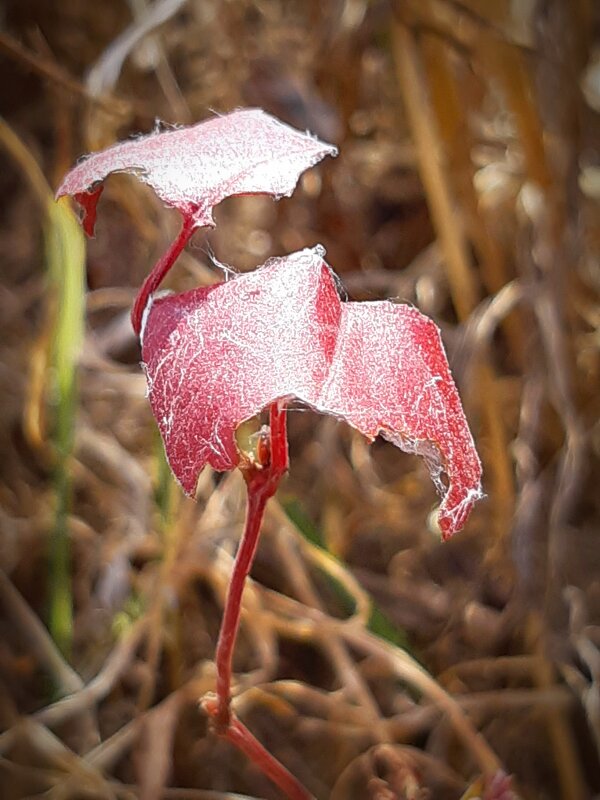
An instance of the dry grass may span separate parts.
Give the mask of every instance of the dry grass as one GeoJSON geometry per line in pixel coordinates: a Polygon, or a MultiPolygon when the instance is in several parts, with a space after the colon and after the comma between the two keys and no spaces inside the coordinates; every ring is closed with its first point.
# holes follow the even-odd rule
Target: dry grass
{"type": "MultiPolygon", "coordinates": [[[[119,62],[118,37],[129,25],[132,42],[148,20],[149,3],[27,2],[9,7],[0,36],[2,114],[42,167],[52,186],[80,154],[164,121],[178,124],[243,105],[257,105],[340,146],[340,158],[309,173],[291,200],[235,199],[217,209],[218,227],[183,256],[172,286],[182,288],[219,279],[208,257],[249,270],[269,257],[320,242],[354,298],[392,297],[415,303],[440,323],[485,466],[486,501],[480,504],[463,534],[441,546],[429,521],[436,500],[423,464],[378,441],[372,448],[340,424],[305,412],[291,414],[292,472],[269,512],[245,607],[236,661],[236,710],[258,736],[321,800],[476,797],[478,778],[504,766],[521,797],[584,800],[600,792],[600,602],[598,381],[600,370],[598,159],[600,123],[598,12],[591,0],[539,4],[440,0],[285,2],[278,0],[163,0],[163,21],[119,62]]],[[[97,236],[88,246],[87,326],[80,360],[69,532],[74,615],[72,656],[66,661],[47,634],[49,547],[55,515],[51,378],[42,368],[50,334],[40,211],[17,166],[7,157],[1,178],[0,468],[0,782],[2,798],[176,798],[279,797],[271,785],[207,729],[197,699],[214,685],[213,657],[222,606],[244,509],[240,476],[203,474],[194,505],[166,477],[127,317],[135,289],[178,225],[174,215],[131,178],[111,178],[102,201],[97,236]]]]}

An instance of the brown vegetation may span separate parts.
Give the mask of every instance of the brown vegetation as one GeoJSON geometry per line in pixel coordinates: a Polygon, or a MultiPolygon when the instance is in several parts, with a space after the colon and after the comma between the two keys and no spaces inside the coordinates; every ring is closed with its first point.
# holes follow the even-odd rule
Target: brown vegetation
{"type": "Polygon", "coordinates": [[[247,271],[271,256],[321,242],[352,298],[412,301],[440,324],[484,464],[485,493],[465,531],[443,546],[435,532],[434,496],[424,464],[381,442],[371,447],[343,425],[305,412],[291,414],[291,473],[269,511],[246,603],[236,661],[236,710],[262,741],[321,800],[478,797],[478,783],[504,768],[520,797],[584,800],[600,793],[600,558],[598,385],[600,370],[599,254],[600,234],[600,20],[593,0],[373,0],[220,0],[23,1],[7,5],[0,26],[0,153],[0,246],[2,254],[0,365],[0,793],[3,798],[175,798],[280,797],[274,787],[209,730],[197,699],[215,686],[213,658],[224,596],[244,512],[241,476],[202,474],[196,504],[184,499],[167,474],[146,400],[128,314],[135,290],[179,224],[135,179],[118,176],[108,181],[95,239],[87,243],[84,335],[73,332],[79,391],[70,413],[74,449],[62,447],[58,376],[67,356],[55,346],[64,300],[44,242],[60,229],[74,258],[78,236],[48,211],[48,192],[36,162],[51,188],[80,155],[158,124],[183,124],[240,106],[256,105],[339,146],[340,157],[307,173],[294,197],[276,204],[264,197],[229,199],[216,210],[217,230],[199,233],[180,261],[177,289],[220,279],[214,260],[247,271]],[[63,512],[72,578],[49,581],[63,512]],[[47,634],[50,604],[65,601],[68,624],[56,643],[47,634]]]}

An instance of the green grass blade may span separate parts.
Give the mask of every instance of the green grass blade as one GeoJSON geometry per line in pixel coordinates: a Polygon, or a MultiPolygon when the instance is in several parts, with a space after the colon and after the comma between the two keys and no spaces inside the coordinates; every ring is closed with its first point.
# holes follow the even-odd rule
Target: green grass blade
{"type": "Polygon", "coordinates": [[[72,604],[70,550],[68,536],[68,519],[70,511],[72,490],[70,471],[70,461],[73,448],[77,407],[77,365],[84,334],[85,286],[85,243],[79,224],[65,201],[56,204],[51,190],[35,158],[7,123],[0,117],[0,142],[24,172],[39,202],[44,228],[52,342],[48,360],[50,367],[51,399],[53,410],[52,438],[56,460],[54,465],[55,517],[50,546],[50,576],[48,625],[53,638],[63,653],[69,654],[72,638],[72,604]]]}
{"type": "Polygon", "coordinates": [[[72,606],[70,552],[68,537],[68,517],[70,512],[72,489],[70,473],[70,460],[73,449],[77,409],[77,365],[84,334],[85,278],[85,245],[79,224],[67,205],[55,203],[52,197],[47,205],[46,252],[50,289],[55,300],[54,333],[51,359],[54,382],[54,395],[56,402],[53,433],[57,456],[55,472],[56,514],[51,548],[49,628],[52,636],[63,652],[69,653],[72,636],[72,606]]]}

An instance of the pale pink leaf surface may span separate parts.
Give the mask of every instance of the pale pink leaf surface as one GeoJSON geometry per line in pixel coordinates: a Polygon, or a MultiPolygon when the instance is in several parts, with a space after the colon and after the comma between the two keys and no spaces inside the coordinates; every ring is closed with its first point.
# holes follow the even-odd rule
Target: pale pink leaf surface
{"type": "Polygon", "coordinates": [[[155,299],[149,307],[142,336],[142,349],[150,402],[162,435],[169,463],[186,493],[193,494],[200,471],[207,463],[219,471],[235,467],[239,460],[234,433],[239,424],[280,398],[294,399],[346,421],[372,440],[379,433],[403,450],[424,456],[443,499],[438,519],[445,538],[462,527],[475,501],[481,496],[481,467],[436,325],[411,306],[382,302],[341,302],[333,274],[324,261],[321,247],[272,260],[259,269],[219,285],[155,299]]]}
{"type": "Polygon", "coordinates": [[[282,123],[259,109],[244,109],[210,119],[189,127],[159,132],[121,143],[102,151],[89,155],[67,174],[57,192],[57,196],[72,195],[84,209],[84,228],[89,235],[93,233],[97,201],[102,190],[100,184],[110,173],[121,172],[131,173],[150,186],[165,203],[179,210],[185,218],[192,218],[196,227],[214,225],[212,209],[225,198],[236,195],[264,193],[278,197],[291,195],[301,173],[327,155],[336,155],[337,149],[282,123]]]}

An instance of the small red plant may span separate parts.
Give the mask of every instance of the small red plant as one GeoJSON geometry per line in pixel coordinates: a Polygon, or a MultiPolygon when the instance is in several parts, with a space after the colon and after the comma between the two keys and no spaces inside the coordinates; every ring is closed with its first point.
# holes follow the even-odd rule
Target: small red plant
{"type": "Polygon", "coordinates": [[[142,285],[132,310],[132,324],[141,341],[150,402],[161,433],[169,463],[185,492],[193,495],[201,469],[207,464],[220,471],[241,468],[247,485],[248,503],[245,526],[231,578],[216,654],[217,679],[216,694],[204,699],[203,706],[214,721],[216,731],[246,753],[291,799],[302,800],[311,795],[252,735],[231,710],[232,655],[239,623],[244,582],[252,565],[266,503],[275,492],[288,467],[286,407],[295,401],[348,422],[371,440],[380,434],[403,450],[423,455],[442,498],[438,519],[444,539],[462,527],[480,494],[481,467],[435,323],[412,307],[388,302],[343,302],[321,246],[271,260],[253,272],[207,288],[155,298],[153,294],[196,228],[213,225],[212,208],[228,196],[263,193],[278,197],[291,194],[302,172],[337,149],[284,125],[260,110],[242,110],[190,127],[152,134],[89,156],[66,176],[57,195],[72,194],[83,208],[83,227],[91,236],[102,182],[111,172],[132,172],[152,187],[165,203],[178,209],[183,218],[181,232],[142,285]],[[254,454],[239,453],[234,435],[240,424],[268,408],[270,424],[262,430],[254,454]]]}

